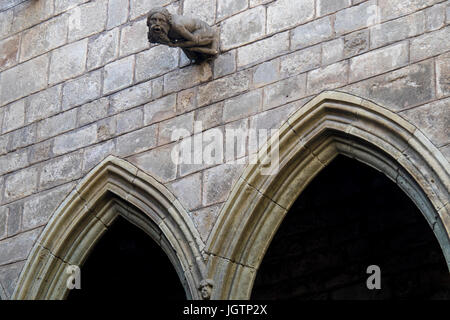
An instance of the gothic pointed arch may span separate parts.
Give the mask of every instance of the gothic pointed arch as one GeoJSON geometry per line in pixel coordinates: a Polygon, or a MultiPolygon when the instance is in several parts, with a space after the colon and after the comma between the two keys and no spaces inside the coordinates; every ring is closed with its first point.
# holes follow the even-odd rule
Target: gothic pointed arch
{"type": "Polygon", "coordinates": [[[207,268],[209,277],[215,280],[214,299],[249,299],[257,271],[272,239],[288,210],[312,179],[339,154],[354,158],[382,172],[397,184],[412,200],[424,215],[438,240],[450,268],[450,207],[449,198],[450,182],[449,163],[435,146],[415,127],[399,116],[371,102],[355,96],[338,92],[324,92],[309,102],[288,118],[279,130],[279,136],[273,136],[259,152],[260,162],[248,165],[239,179],[223,207],[206,245],[206,252],[209,256],[207,268]],[[269,163],[275,149],[279,149],[279,166],[269,173],[260,163],[269,163]]]}
{"type": "Polygon", "coordinates": [[[187,298],[192,299],[201,299],[197,288],[204,277],[205,268],[202,253],[204,245],[197,231],[185,210],[170,191],[150,176],[125,160],[109,156],[83,178],[56,210],[34,246],[20,276],[12,299],[63,299],[68,295],[66,269],[68,265],[81,266],[97,242],[113,221],[120,215],[143,230],[160,245],[174,266],[185,289],[187,298]]]}

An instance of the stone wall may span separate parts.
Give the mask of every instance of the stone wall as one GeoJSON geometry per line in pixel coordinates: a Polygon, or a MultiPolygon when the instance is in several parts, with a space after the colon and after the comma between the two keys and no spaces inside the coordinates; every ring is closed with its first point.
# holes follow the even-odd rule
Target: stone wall
{"type": "MultiPolygon", "coordinates": [[[[176,143],[171,138],[171,128],[184,128],[194,135],[194,121],[202,121],[203,130],[235,128],[278,128],[290,114],[322,91],[331,89],[351,93],[373,101],[400,115],[422,131],[446,158],[450,160],[450,42],[450,2],[439,0],[200,0],[8,0],[0,5],[0,290],[2,299],[10,297],[31,248],[55,209],[80,179],[109,154],[124,158],[150,174],[169,188],[187,210],[205,243],[222,205],[246,164],[230,164],[229,157],[216,165],[175,165],[171,160],[171,152],[176,143]],[[220,27],[221,55],[212,63],[191,65],[179,49],[148,44],[146,14],[153,6],[167,6],[172,13],[196,14],[209,23],[220,27]]],[[[248,154],[248,142],[241,153],[234,157],[245,158],[248,154]]]]}

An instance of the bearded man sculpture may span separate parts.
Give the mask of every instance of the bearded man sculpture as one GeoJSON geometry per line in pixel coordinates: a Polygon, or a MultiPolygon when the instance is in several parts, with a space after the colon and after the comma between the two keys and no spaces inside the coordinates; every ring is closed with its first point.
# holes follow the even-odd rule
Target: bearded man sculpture
{"type": "Polygon", "coordinates": [[[174,47],[180,47],[191,61],[197,63],[216,57],[219,52],[218,32],[215,28],[211,27],[205,22],[199,19],[172,14],[165,8],[159,7],[150,10],[147,20],[147,26],[149,27],[148,36],[149,43],[158,43],[174,47]]]}

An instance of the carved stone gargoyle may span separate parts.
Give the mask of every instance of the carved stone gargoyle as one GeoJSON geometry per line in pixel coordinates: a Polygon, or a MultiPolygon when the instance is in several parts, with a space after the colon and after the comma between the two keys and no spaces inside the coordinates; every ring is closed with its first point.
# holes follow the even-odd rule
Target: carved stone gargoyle
{"type": "Polygon", "coordinates": [[[147,26],[149,27],[148,36],[149,43],[158,43],[174,47],[180,47],[191,61],[197,63],[216,57],[219,52],[219,36],[217,30],[200,19],[171,14],[166,8],[158,7],[152,9],[149,13],[147,20],[147,26]]]}

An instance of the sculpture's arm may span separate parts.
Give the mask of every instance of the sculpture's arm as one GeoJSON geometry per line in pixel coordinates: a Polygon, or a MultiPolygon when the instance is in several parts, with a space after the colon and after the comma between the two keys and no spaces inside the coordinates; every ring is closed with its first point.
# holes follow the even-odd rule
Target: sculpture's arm
{"type": "Polygon", "coordinates": [[[172,47],[189,48],[199,46],[204,46],[208,45],[212,43],[212,39],[208,38],[207,39],[198,41],[197,43],[194,41],[183,41],[174,43],[172,42],[168,44],[168,45],[172,47]]]}

